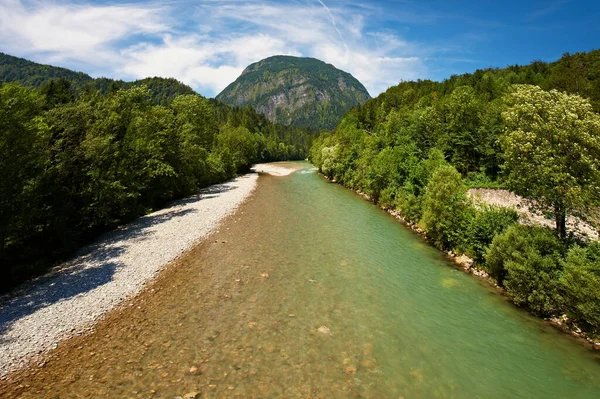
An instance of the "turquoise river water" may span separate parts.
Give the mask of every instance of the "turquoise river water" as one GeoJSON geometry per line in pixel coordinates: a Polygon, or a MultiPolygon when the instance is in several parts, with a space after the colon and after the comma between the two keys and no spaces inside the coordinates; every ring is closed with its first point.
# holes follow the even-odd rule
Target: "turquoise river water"
{"type": "Polygon", "coordinates": [[[454,268],[444,256],[384,212],[348,190],[322,179],[309,164],[300,164],[305,168],[287,177],[260,176],[256,193],[212,238],[182,259],[180,264],[156,282],[153,292],[142,295],[135,305],[101,324],[95,334],[65,346],[44,368],[28,373],[19,382],[21,388],[10,387],[8,396],[39,397],[138,397],[142,398],[213,397],[518,398],[600,398],[600,356],[509,303],[503,296],[486,284],[454,268]]]}

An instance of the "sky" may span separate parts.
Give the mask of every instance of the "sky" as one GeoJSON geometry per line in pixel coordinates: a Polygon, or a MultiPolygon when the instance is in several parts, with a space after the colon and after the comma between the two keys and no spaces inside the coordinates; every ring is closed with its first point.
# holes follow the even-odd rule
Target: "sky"
{"type": "Polygon", "coordinates": [[[375,96],[401,81],[420,79],[442,80],[454,74],[472,72],[477,69],[529,63],[534,60],[555,61],[565,52],[576,53],[600,48],[600,1],[539,0],[469,1],[438,1],[290,0],[284,1],[186,0],[138,1],[33,0],[0,0],[0,51],[37,62],[60,66],[87,73],[92,76],[131,80],[154,76],[173,77],[189,85],[204,96],[213,97],[238,77],[246,66],[269,56],[282,54],[318,58],[352,74],[375,96]]]}

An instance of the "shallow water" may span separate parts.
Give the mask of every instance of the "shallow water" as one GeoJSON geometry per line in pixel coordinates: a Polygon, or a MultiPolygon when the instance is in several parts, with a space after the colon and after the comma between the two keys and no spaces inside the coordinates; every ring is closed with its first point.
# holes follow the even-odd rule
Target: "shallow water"
{"type": "Polygon", "coordinates": [[[264,397],[471,398],[600,398],[600,359],[598,355],[518,309],[485,284],[451,267],[443,256],[382,211],[344,188],[322,180],[307,164],[305,169],[287,177],[261,176],[256,194],[213,237],[185,257],[130,306],[99,324],[95,334],[67,342],[43,368],[26,373],[14,384],[0,387],[0,397],[98,397],[170,398],[198,393],[198,397],[264,397]]]}

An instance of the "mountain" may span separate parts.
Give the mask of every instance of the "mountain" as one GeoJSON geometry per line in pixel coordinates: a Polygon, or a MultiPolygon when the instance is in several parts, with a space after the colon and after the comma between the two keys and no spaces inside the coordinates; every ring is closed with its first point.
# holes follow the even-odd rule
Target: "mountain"
{"type": "Polygon", "coordinates": [[[128,82],[106,78],[95,79],[85,73],[72,71],[64,68],[41,64],[6,54],[0,52],[0,82],[12,82],[31,87],[41,87],[60,79],[66,79],[70,84],[72,89],[78,93],[87,88],[99,90],[103,94],[115,89],[127,89],[135,86],[146,85],[152,93],[153,102],[160,105],[166,105],[170,99],[180,94],[195,94],[194,90],[188,86],[172,78],[164,78],[156,77],[128,82]]]}
{"type": "Polygon", "coordinates": [[[224,103],[235,106],[245,106],[250,105],[256,110],[266,115],[270,121],[282,124],[317,129],[331,129],[336,126],[343,115],[352,108],[363,103],[371,98],[364,86],[350,74],[314,58],[301,58],[289,56],[274,56],[249,65],[238,78],[221,92],[216,99],[224,103]]]}

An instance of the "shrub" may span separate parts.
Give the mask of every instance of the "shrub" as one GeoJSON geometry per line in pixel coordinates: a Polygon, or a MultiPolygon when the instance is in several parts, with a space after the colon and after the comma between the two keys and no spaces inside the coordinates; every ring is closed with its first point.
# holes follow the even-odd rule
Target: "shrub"
{"type": "Polygon", "coordinates": [[[564,263],[564,270],[560,280],[561,288],[564,299],[564,308],[567,315],[585,329],[594,333],[600,333],[600,244],[594,243],[586,248],[574,247],[569,250],[566,261],[564,263]]]}
{"type": "Polygon", "coordinates": [[[481,209],[476,211],[468,226],[466,233],[466,239],[464,251],[479,263],[483,263],[485,254],[488,248],[495,236],[501,233],[507,228],[518,221],[518,213],[512,209],[493,206],[486,206],[481,209]]]}
{"type": "Polygon", "coordinates": [[[392,208],[396,202],[395,198],[398,190],[396,186],[390,185],[381,191],[378,199],[378,203],[381,207],[386,208],[392,208]]]}
{"type": "Polygon", "coordinates": [[[476,188],[499,189],[504,188],[502,183],[500,181],[494,180],[485,173],[485,171],[481,171],[477,172],[469,172],[466,177],[465,181],[466,185],[470,188],[476,188]]]}
{"type": "Polygon", "coordinates": [[[409,221],[415,223],[421,219],[422,215],[422,198],[418,197],[414,192],[415,190],[413,184],[407,183],[403,188],[399,189],[396,198],[396,204],[398,208],[401,212],[404,218],[409,221]]]}
{"type": "Polygon", "coordinates": [[[544,255],[530,247],[515,260],[509,260],[506,264],[507,274],[504,284],[507,292],[515,304],[529,309],[535,314],[542,316],[551,316],[556,314],[562,302],[559,283],[560,273],[562,268],[560,252],[544,255]]]}
{"type": "Polygon", "coordinates": [[[503,233],[495,237],[486,254],[486,267],[491,275],[504,287],[515,304],[529,309],[535,314],[546,316],[555,314],[561,301],[559,291],[559,280],[562,267],[561,261],[564,249],[562,244],[550,229],[541,227],[523,226],[515,223],[503,233]]]}
{"type": "Polygon", "coordinates": [[[423,214],[422,221],[429,236],[437,247],[444,249],[455,248],[461,244],[464,231],[473,212],[471,204],[466,194],[467,190],[458,171],[453,166],[440,166],[433,174],[426,189],[423,204],[423,214]]]}

